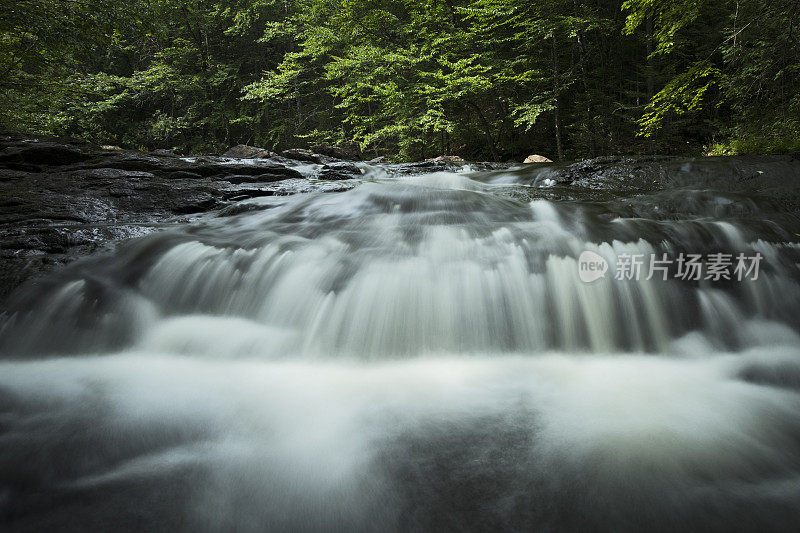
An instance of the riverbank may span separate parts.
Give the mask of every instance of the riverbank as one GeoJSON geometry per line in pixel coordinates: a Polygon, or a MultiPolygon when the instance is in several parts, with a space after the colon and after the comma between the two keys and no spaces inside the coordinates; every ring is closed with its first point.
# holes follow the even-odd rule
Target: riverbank
{"type": "Polygon", "coordinates": [[[279,157],[254,160],[240,160],[211,156],[181,158],[167,152],[141,152],[101,147],[62,139],[3,136],[0,140],[0,302],[22,282],[54,267],[103,249],[120,240],[150,233],[165,224],[183,223],[210,211],[218,211],[243,199],[272,195],[289,195],[302,192],[347,190],[355,185],[348,180],[362,172],[353,164],[328,157],[313,169],[324,180],[310,179],[308,162],[279,157]]]}

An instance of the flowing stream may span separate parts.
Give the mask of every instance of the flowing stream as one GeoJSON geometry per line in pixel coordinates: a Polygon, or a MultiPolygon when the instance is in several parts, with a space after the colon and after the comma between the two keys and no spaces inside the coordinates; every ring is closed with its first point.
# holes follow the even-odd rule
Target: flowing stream
{"type": "Polygon", "coordinates": [[[0,328],[0,528],[22,531],[760,531],[793,530],[800,521],[800,221],[787,193],[797,188],[800,164],[768,159],[622,163],[563,180],[565,169],[538,166],[472,172],[469,167],[427,174],[394,174],[391,166],[371,167],[353,190],[247,200],[223,216],[211,216],[121,244],[114,252],[79,262],[19,292],[0,328]],[[682,255],[731,255],[729,279],[681,279],[677,262],[682,255]],[[609,269],[595,281],[581,281],[581,254],[586,252],[609,269]],[[738,256],[760,257],[759,271],[739,280],[733,270],[738,256]],[[625,257],[643,258],[642,275],[618,280],[625,257]],[[670,268],[647,279],[650,257],[668,260],[670,268]]]}

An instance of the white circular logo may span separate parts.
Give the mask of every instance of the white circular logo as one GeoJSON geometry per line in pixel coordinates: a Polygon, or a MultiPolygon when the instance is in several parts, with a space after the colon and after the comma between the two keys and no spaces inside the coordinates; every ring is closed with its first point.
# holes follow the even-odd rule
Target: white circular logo
{"type": "Polygon", "coordinates": [[[607,262],[602,256],[595,252],[586,250],[582,252],[578,259],[578,273],[581,281],[589,283],[604,277],[609,268],[607,262]]]}

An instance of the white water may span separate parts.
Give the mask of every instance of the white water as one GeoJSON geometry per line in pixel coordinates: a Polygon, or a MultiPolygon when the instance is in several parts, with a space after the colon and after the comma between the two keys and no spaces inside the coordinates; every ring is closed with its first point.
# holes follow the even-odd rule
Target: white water
{"type": "Polygon", "coordinates": [[[652,220],[643,234],[640,220],[595,215],[588,204],[508,200],[502,188],[450,172],[386,182],[367,183],[348,193],[270,200],[274,208],[133,241],[114,256],[77,267],[29,301],[30,315],[20,314],[5,326],[6,350],[13,358],[0,364],[0,522],[21,529],[81,530],[98,523],[101,528],[231,531],[370,530],[785,530],[800,519],[800,346],[796,318],[800,297],[791,245],[766,242],[735,221],[707,218],[652,220]],[[769,266],[758,281],[735,286],[657,280],[580,282],[575,258],[584,250],[596,251],[613,265],[618,254],[668,251],[702,242],[711,251],[762,251],[769,266]]]}

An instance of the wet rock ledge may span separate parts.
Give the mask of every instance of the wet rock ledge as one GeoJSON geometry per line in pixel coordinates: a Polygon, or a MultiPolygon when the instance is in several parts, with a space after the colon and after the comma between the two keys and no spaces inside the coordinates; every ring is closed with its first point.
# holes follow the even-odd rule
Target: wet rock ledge
{"type": "Polygon", "coordinates": [[[316,190],[339,191],[351,188],[360,171],[354,164],[321,154],[310,169],[309,162],[266,153],[240,155],[236,158],[209,156],[182,158],[165,151],[147,153],[101,147],[58,139],[0,135],[0,305],[14,288],[27,279],[60,264],[96,251],[122,239],[146,234],[165,224],[178,223],[209,211],[221,209],[240,200],[261,196],[285,195],[316,190]]]}

